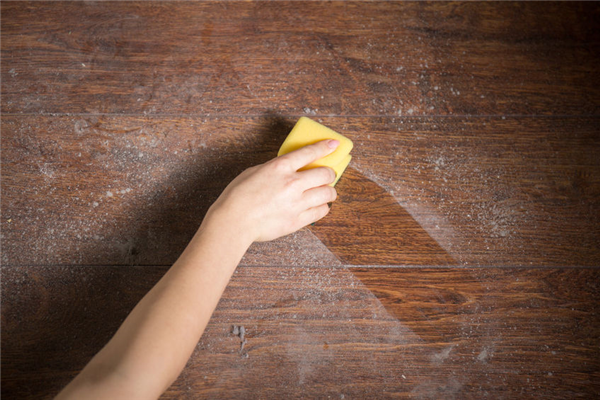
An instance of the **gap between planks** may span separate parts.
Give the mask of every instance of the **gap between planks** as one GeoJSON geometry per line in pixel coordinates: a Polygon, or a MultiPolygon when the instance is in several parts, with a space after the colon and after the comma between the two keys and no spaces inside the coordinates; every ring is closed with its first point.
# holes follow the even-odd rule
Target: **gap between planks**
{"type": "MultiPolygon", "coordinates": [[[[391,118],[414,119],[461,119],[476,118],[480,119],[491,118],[515,119],[519,118],[524,119],[577,119],[600,118],[600,114],[585,114],[581,115],[567,114],[555,114],[551,115],[535,114],[467,114],[439,115],[405,115],[383,114],[373,114],[369,115],[357,114],[340,115],[330,114],[317,114],[313,115],[299,114],[281,114],[277,113],[276,116],[280,118],[298,118],[302,117],[317,118],[391,118]]],[[[56,117],[71,116],[75,117],[96,116],[124,117],[171,118],[175,117],[194,118],[221,118],[225,117],[238,118],[259,118],[270,116],[269,112],[258,114],[217,114],[213,113],[201,114],[196,114],[184,113],[180,114],[164,113],[151,114],[135,113],[2,113],[1,116],[14,117],[49,116],[56,117]]]]}

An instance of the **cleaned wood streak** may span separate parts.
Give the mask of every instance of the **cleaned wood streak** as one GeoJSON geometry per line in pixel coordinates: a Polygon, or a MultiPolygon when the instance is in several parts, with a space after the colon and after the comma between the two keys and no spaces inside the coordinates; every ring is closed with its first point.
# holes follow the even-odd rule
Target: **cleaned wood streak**
{"type": "MultiPolygon", "coordinates": [[[[243,263],[249,265],[330,265],[337,257],[344,265],[467,265],[600,266],[600,214],[599,118],[454,118],[450,119],[337,117],[317,119],[351,138],[356,144],[349,170],[338,183],[339,200],[334,204],[330,216],[308,231],[272,243],[253,246],[243,263]]],[[[2,120],[3,145],[8,151],[2,152],[3,179],[2,226],[6,247],[1,255],[4,265],[77,264],[167,265],[173,262],[198,227],[206,209],[233,178],[247,167],[272,159],[296,119],[273,116],[259,117],[202,118],[192,117],[46,116],[5,116],[2,120]],[[34,251],[22,252],[23,245],[34,251]]]]}
{"type": "Polygon", "coordinates": [[[355,143],[352,164],[336,186],[339,198],[326,218],[294,234],[269,243],[251,245],[185,370],[163,399],[234,398],[247,399],[296,398],[368,399],[593,398],[600,397],[600,203],[600,7],[599,3],[319,2],[306,1],[256,2],[53,2],[1,1],[1,145],[1,339],[2,399],[51,399],[109,339],[132,308],[169,268],[196,230],[209,206],[234,177],[246,168],[272,159],[299,116],[308,116],[351,138],[355,143]],[[232,326],[245,326],[245,344],[232,331],[232,326]]]}
{"type": "Polygon", "coordinates": [[[392,264],[427,265],[453,265],[458,264],[423,228],[385,189],[350,167],[346,171],[343,177],[344,181],[337,186],[340,195],[328,217],[316,223],[312,231],[343,264],[349,265],[392,264]]]}
{"type": "MultiPolygon", "coordinates": [[[[183,374],[162,398],[324,398],[408,397],[478,397],[482,392],[509,397],[517,396],[555,398],[576,396],[593,397],[600,383],[600,362],[596,354],[600,328],[597,322],[600,274],[597,269],[386,269],[281,267],[239,267],[183,374]],[[244,326],[247,333],[243,350],[238,336],[232,334],[232,325],[244,326]]],[[[163,267],[23,267],[3,269],[2,287],[3,321],[3,398],[50,398],[100,349],[132,307],[167,269],[163,267]],[[20,291],[9,290],[18,282],[20,291]]]]}

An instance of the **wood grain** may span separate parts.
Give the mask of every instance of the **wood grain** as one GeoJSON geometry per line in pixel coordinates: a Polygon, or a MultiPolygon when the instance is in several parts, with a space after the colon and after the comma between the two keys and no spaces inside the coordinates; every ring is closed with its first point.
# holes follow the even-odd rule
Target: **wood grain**
{"type": "MultiPolygon", "coordinates": [[[[600,266],[600,158],[599,118],[453,118],[449,119],[340,117],[317,119],[355,141],[351,168],[338,184],[339,197],[329,217],[308,230],[273,243],[254,246],[242,263],[249,265],[330,265],[337,263],[359,265],[465,265],[600,266]]],[[[257,118],[135,117],[99,116],[2,116],[3,263],[12,265],[55,264],[131,265],[168,265],[174,261],[197,228],[206,210],[230,180],[245,168],[272,159],[295,120],[274,115],[257,118]]]]}
{"type": "Polygon", "coordinates": [[[398,3],[376,2],[366,5],[361,2],[151,2],[9,2],[2,2],[2,111],[13,113],[125,113],[133,114],[258,115],[271,111],[291,115],[505,115],[509,114],[578,115],[598,114],[600,105],[600,79],[596,69],[600,61],[599,7],[597,3],[398,3]]]}
{"type": "Polygon", "coordinates": [[[598,317],[600,260],[600,7],[598,3],[292,2],[0,2],[1,205],[2,399],[49,399],[58,392],[108,340],[131,309],[166,271],[196,230],[206,210],[230,180],[247,167],[271,159],[299,116],[307,115],[353,139],[353,163],[337,185],[339,197],[327,219],[273,243],[254,244],[244,258],[185,371],[162,398],[418,398],[595,398],[600,396],[600,322],[598,317]],[[246,343],[232,333],[232,325],[246,327],[246,343]]]}
{"type": "MultiPolygon", "coordinates": [[[[600,323],[598,316],[600,271],[596,269],[506,269],[490,268],[468,269],[400,269],[240,267],[235,274],[204,335],[182,375],[162,398],[313,398],[317,397],[376,398],[407,397],[421,398],[542,397],[546,398],[595,397],[600,390],[600,323]],[[232,325],[244,326],[248,334],[242,351],[240,338],[231,333],[232,325]]],[[[162,267],[23,267],[2,269],[2,344],[3,398],[50,399],[100,349],[132,307],[167,269],[162,267]]]]}
{"type": "Polygon", "coordinates": [[[351,167],[344,172],[343,181],[337,187],[339,198],[329,215],[310,228],[329,250],[345,265],[391,265],[396,264],[445,266],[458,264],[398,202],[388,191],[351,167]]]}

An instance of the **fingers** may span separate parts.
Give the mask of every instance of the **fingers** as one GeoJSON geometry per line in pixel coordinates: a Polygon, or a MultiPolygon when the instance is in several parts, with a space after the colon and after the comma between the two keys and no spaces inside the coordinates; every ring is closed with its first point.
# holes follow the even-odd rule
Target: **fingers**
{"type": "Polygon", "coordinates": [[[330,140],[325,140],[306,146],[280,157],[288,160],[295,171],[311,163],[332,153],[339,145],[339,140],[329,139],[330,140]]]}
{"type": "Polygon", "coordinates": [[[307,209],[313,208],[327,203],[332,202],[337,198],[337,194],[336,190],[332,187],[328,186],[323,186],[311,189],[304,192],[302,199],[303,206],[307,209]]]}
{"type": "Polygon", "coordinates": [[[298,171],[299,178],[302,183],[303,190],[307,190],[313,188],[320,187],[318,186],[328,185],[335,181],[336,175],[335,171],[328,167],[319,167],[299,172],[298,171]]]}
{"type": "Polygon", "coordinates": [[[330,209],[327,204],[322,204],[322,205],[315,207],[309,209],[303,212],[299,217],[300,228],[306,226],[315,222],[321,219],[327,215],[330,209]]]}

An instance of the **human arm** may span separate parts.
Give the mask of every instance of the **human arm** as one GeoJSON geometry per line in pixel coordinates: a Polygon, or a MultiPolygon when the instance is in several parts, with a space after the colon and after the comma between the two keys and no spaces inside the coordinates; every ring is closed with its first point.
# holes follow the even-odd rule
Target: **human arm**
{"type": "Polygon", "coordinates": [[[90,399],[144,399],[157,398],[168,388],[181,372],[204,330],[231,276],[248,247],[255,241],[266,241],[291,233],[325,216],[329,210],[327,203],[336,199],[336,190],[326,185],[334,181],[335,174],[330,168],[317,168],[305,171],[297,171],[302,167],[333,152],[338,143],[334,141],[323,141],[246,170],[233,181],[210,208],[199,229],[180,257],[164,276],[136,306],[110,341],[88,364],[80,374],[58,395],[57,399],[85,398],[90,399]]]}

